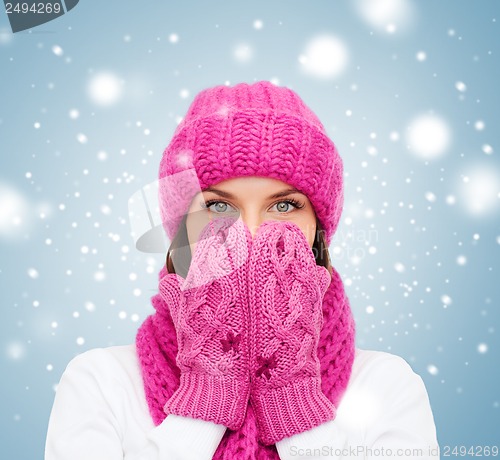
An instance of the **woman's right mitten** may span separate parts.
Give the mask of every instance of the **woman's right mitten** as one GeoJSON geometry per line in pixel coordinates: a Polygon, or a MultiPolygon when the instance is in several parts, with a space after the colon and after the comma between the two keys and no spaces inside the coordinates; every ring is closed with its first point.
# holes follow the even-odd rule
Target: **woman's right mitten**
{"type": "Polygon", "coordinates": [[[209,222],[199,236],[186,279],[176,274],[168,274],[160,282],[160,293],[168,306],[175,326],[178,344],[177,364],[181,372],[179,387],[164,406],[164,413],[202,419],[224,425],[233,430],[239,429],[244,421],[250,390],[248,352],[248,325],[247,274],[249,250],[252,239],[250,232],[243,221],[220,217],[209,222]]]}

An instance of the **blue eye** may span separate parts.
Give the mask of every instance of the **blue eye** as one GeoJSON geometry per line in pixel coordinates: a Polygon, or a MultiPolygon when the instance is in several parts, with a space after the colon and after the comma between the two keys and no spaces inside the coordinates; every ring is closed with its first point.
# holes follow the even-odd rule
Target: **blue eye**
{"type": "Polygon", "coordinates": [[[283,201],[276,204],[278,211],[288,212],[291,205],[292,204],[286,201],[283,201]],[[286,209],[283,208],[286,207],[286,209]]]}
{"type": "Polygon", "coordinates": [[[301,209],[305,206],[294,199],[287,199],[276,203],[276,205],[280,213],[285,213],[290,212],[289,206],[291,205],[292,206],[297,209],[301,209]],[[286,204],[288,208],[285,210],[279,205],[286,204]]]}
{"type": "MultiPolygon", "coordinates": [[[[204,203],[201,203],[202,208],[207,209],[217,214],[219,214],[236,211],[232,206],[227,203],[223,201],[217,200],[209,200],[204,203]]],[[[304,205],[294,199],[288,199],[277,202],[274,206],[276,206],[279,213],[284,214],[291,212],[290,206],[292,206],[296,209],[300,209],[304,207],[304,205]],[[286,209],[281,205],[285,204],[286,209]]]]}
{"type": "Polygon", "coordinates": [[[228,209],[228,207],[232,209],[232,208],[229,204],[222,201],[214,200],[210,200],[201,205],[203,206],[202,207],[209,209],[213,212],[216,213],[225,213],[228,209]],[[213,205],[214,207],[215,208],[211,209],[213,205]]]}

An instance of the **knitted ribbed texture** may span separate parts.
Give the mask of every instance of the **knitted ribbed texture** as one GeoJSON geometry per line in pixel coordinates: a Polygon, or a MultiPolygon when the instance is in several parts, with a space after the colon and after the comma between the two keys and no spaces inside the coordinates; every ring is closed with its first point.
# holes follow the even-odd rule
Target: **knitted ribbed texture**
{"type": "Polygon", "coordinates": [[[310,429],[334,418],[336,413],[335,407],[326,397],[321,390],[320,363],[317,357],[317,349],[322,322],[322,301],[331,279],[327,268],[317,265],[312,251],[303,233],[295,223],[288,221],[267,221],[262,223],[252,243],[248,276],[250,315],[250,362],[252,379],[251,400],[256,416],[259,429],[259,439],[265,444],[272,444],[284,438],[310,429]]]}
{"type": "Polygon", "coordinates": [[[180,386],[164,406],[164,412],[212,421],[235,430],[240,428],[244,420],[250,387],[248,368],[248,317],[247,268],[252,237],[248,229],[241,220],[220,218],[208,223],[200,234],[186,280],[176,274],[168,274],[162,278],[159,288],[161,294],[168,307],[176,328],[179,347],[176,362],[181,372],[180,386]]]}
{"type": "Polygon", "coordinates": [[[275,85],[267,81],[260,81],[252,84],[240,83],[232,87],[222,85],[206,89],[197,94],[163,154],[159,172],[159,204],[164,228],[171,241],[177,231],[182,217],[188,208],[194,194],[218,182],[236,177],[259,176],[277,179],[291,185],[307,195],[323,228],[327,245],[336,229],[343,205],[342,162],[334,144],[327,135],[321,122],[293,90],[275,85]],[[196,173],[192,176],[179,173],[193,168],[196,173]]]}

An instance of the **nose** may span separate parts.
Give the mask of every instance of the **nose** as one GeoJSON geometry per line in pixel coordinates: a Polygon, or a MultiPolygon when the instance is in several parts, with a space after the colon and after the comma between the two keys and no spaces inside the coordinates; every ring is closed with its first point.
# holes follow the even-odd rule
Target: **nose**
{"type": "Polygon", "coordinates": [[[254,238],[260,225],[261,225],[264,220],[260,217],[256,215],[245,214],[241,213],[239,217],[245,224],[248,228],[252,236],[252,240],[254,238]]]}

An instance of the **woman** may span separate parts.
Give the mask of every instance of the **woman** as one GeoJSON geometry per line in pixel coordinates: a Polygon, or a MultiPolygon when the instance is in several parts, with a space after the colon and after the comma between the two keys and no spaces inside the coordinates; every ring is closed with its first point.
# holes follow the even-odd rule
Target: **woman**
{"type": "Polygon", "coordinates": [[[423,381],[402,358],[392,354],[355,348],[355,328],[352,313],[340,276],[331,265],[327,249],[339,221],[343,203],[342,160],[317,117],[292,90],[262,81],[206,89],[196,96],[162,157],[159,176],[159,201],[164,229],[171,240],[166,266],[159,273],[159,292],[151,299],[156,312],[142,323],[134,345],[91,350],[72,359],[59,383],[47,433],[46,460],[70,459],[189,459],[396,458],[439,458],[434,421],[423,381]]]}

